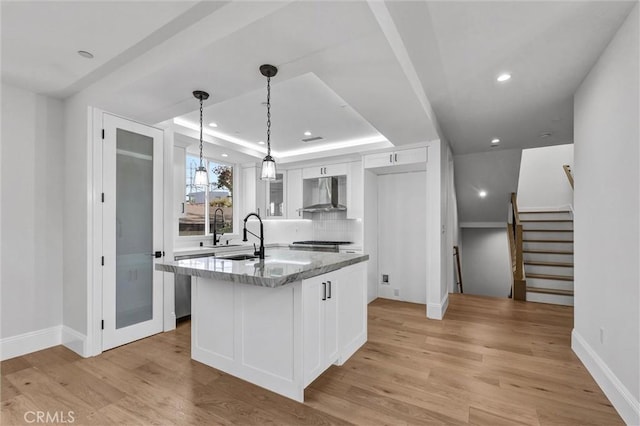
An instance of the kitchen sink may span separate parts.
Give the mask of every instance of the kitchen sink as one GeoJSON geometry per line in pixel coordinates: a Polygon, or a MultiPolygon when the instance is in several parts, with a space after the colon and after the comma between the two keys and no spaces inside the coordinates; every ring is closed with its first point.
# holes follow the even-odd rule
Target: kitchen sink
{"type": "Polygon", "coordinates": [[[223,249],[227,247],[238,247],[243,246],[240,244],[221,244],[217,245],[205,245],[202,247],[210,248],[214,248],[223,249]]]}
{"type": "Polygon", "coordinates": [[[222,259],[241,261],[239,260],[246,260],[257,259],[259,256],[251,254],[236,254],[238,255],[221,256],[217,256],[222,259]]]}

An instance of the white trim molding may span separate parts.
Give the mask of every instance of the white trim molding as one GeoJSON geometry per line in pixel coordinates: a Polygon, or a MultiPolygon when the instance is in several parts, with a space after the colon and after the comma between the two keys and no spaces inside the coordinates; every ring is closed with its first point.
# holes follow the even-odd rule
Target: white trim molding
{"type": "Polygon", "coordinates": [[[85,358],[89,356],[87,349],[87,336],[67,326],[62,326],[61,331],[61,344],[73,351],[79,355],[85,358]]]}
{"type": "Polygon", "coordinates": [[[61,334],[62,326],[58,325],[53,327],[29,332],[18,335],[0,339],[0,360],[5,360],[20,356],[45,349],[61,344],[61,334]]]}
{"type": "Polygon", "coordinates": [[[506,220],[505,222],[461,222],[460,225],[461,228],[504,228],[507,224],[506,220]]]}
{"type": "Polygon", "coordinates": [[[581,361],[622,418],[627,425],[640,425],[640,402],[634,398],[632,394],[611,370],[595,351],[577,331],[573,328],[571,348],[581,361]]]}
{"type": "Polygon", "coordinates": [[[430,319],[442,320],[445,314],[448,307],[449,300],[447,292],[441,300],[439,304],[435,304],[431,303],[427,304],[427,317],[430,319]]]}

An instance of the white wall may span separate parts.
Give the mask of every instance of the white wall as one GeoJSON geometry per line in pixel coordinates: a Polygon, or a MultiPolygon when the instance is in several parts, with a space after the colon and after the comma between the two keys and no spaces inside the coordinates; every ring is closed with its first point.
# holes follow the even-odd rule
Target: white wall
{"type": "Polygon", "coordinates": [[[506,298],[509,294],[511,286],[510,255],[509,254],[508,237],[505,224],[504,228],[462,228],[461,262],[464,294],[470,294],[506,298]]]}
{"type": "Polygon", "coordinates": [[[520,168],[517,195],[519,209],[565,207],[573,204],[573,190],[563,169],[563,165],[568,164],[573,168],[574,144],[564,144],[523,150],[520,168]]]}
{"type": "Polygon", "coordinates": [[[63,182],[63,109],[60,101],[2,83],[2,150],[1,183],[2,270],[0,291],[2,295],[0,336],[5,351],[5,339],[58,326],[62,323],[62,274],[63,182]]]}
{"type": "Polygon", "coordinates": [[[639,5],[636,6],[580,86],[574,98],[575,178],[574,208],[575,212],[575,324],[573,334],[572,347],[626,422],[635,425],[640,424],[640,293],[639,286],[640,184],[639,87],[639,5]]]}

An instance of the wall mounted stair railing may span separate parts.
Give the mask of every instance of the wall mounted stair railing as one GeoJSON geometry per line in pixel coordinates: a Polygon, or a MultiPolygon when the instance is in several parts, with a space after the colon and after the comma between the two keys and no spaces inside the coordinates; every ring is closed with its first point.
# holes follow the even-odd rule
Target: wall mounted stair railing
{"type": "Polygon", "coordinates": [[[526,300],[526,279],[524,270],[523,251],[523,228],[519,216],[516,193],[512,193],[511,196],[509,214],[509,222],[507,226],[507,233],[509,237],[509,242],[511,258],[511,262],[513,275],[513,286],[511,292],[511,296],[515,300],[526,300]]]}

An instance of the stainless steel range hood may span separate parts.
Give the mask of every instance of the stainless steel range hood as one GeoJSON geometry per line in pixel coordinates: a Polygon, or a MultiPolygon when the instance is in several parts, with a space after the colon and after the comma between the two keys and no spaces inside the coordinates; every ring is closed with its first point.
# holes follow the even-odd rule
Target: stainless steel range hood
{"type": "Polygon", "coordinates": [[[313,189],[318,191],[317,203],[304,207],[300,210],[303,212],[323,212],[344,211],[348,210],[346,206],[339,203],[340,196],[339,191],[339,185],[338,178],[334,176],[335,177],[327,177],[317,178],[317,189],[313,189]]]}

